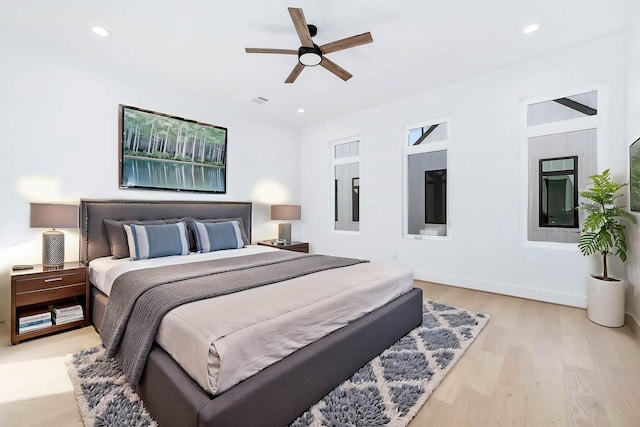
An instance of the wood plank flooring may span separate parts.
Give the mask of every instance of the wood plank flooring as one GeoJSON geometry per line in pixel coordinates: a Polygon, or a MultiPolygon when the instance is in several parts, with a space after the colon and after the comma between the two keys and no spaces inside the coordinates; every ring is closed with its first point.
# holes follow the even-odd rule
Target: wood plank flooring
{"type": "Polygon", "coordinates": [[[606,329],[587,320],[586,310],[422,282],[415,283],[423,289],[426,298],[476,311],[482,311],[491,314],[491,320],[459,362],[432,395],[411,423],[410,427],[431,426],[640,426],[640,344],[627,327],[606,329]]]}
{"type": "MultiPolygon", "coordinates": [[[[601,327],[588,321],[584,310],[476,291],[422,282],[415,283],[424,290],[425,298],[475,311],[485,311],[493,316],[485,329],[439,386],[413,420],[409,426],[640,426],[640,345],[627,326],[613,329],[601,327]]],[[[65,355],[99,344],[99,338],[91,327],[24,342],[14,347],[9,344],[9,325],[3,322],[0,326],[0,426],[83,426],[79,414],[64,362],[65,355]]]]}

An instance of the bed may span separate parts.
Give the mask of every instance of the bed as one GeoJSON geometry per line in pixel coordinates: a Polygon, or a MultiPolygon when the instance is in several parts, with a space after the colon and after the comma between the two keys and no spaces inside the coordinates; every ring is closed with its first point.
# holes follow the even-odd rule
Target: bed
{"type": "MultiPolygon", "coordinates": [[[[294,352],[214,396],[206,391],[159,344],[153,344],[136,389],[154,418],[162,425],[221,426],[252,425],[287,425],[367,362],[422,322],[422,292],[418,289],[412,289],[380,307],[294,352]]],[[[103,220],[135,220],[148,221],[187,217],[215,219],[226,218],[240,218],[244,234],[251,239],[251,204],[239,202],[162,202],[82,200],[81,205],[81,258],[84,263],[111,256],[111,251],[103,220]]],[[[97,330],[102,329],[108,296],[93,285],[91,293],[93,323],[97,330]]]]}

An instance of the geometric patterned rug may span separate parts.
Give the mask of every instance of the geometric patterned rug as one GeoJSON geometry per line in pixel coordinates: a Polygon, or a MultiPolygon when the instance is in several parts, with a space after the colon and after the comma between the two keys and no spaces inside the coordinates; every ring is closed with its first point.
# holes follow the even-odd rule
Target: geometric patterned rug
{"type": "MultiPolygon", "coordinates": [[[[291,427],[350,426],[406,426],[484,327],[489,319],[487,314],[477,313],[427,300],[424,307],[423,323],[363,367],[350,378],[334,389],[292,423],[291,427]]],[[[85,426],[156,426],[155,422],[148,413],[139,397],[129,386],[116,361],[107,357],[104,347],[96,347],[68,356],[67,367],[85,426]]]]}

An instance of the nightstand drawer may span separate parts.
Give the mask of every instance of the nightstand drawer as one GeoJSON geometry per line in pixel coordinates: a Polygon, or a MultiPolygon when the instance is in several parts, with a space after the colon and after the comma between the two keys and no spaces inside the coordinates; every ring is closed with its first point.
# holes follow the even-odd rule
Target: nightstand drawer
{"type": "Polygon", "coordinates": [[[74,285],[79,284],[83,287],[86,280],[86,274],[84,270],[74,272],[61,272],[57,274],[48,274],[35,277],[30,277],[18,278],[16,281],[16,294],[62,287],[68,285],[74,285]]]}
{"type": "Polygon", "coordinates": [[[15,303],[16,307],[34,304],[49,302],[66,298],[77,296],[84,295],[86,291],[86,286],[83,279],[83,283],[62,285],[56,286],[49,285],[47,289],[34,290],[26,292],[16,293],[15,298],[15,303]]]}
{"type": "Polygon", "coordinates": [[[300,252],[305,253],[309,253],[309,242],[291,242],[287,244],[277,244],[273,243],[277,240],[266,240],[264,241],[258,241],[258,245],[267,246],[274,248],[285,250],[300,252]]]}
{"type": "Polygon", "coordinates": [[[286,250],[300,252],[305,253],[309,253],[309,244],[307,243],[292,243],[283,248],[284,249],[286,250]]]}

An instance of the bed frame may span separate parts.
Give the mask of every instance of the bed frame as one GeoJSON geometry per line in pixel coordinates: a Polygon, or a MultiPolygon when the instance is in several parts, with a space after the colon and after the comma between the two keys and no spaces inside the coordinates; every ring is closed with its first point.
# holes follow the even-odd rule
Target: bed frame
{"type": "MultiPolygon", "coordinates": [[[[422,290],[414,289],[395,300],[277,362],[219,395],[211,396],[202,390],[163,349],[156,345],[152,348],[141,380],[136,390],[159,425],[202,426],[286,426],[366,363],[422,322],[422,290]]],[[[125,220],[148,220],[186,217],[205,218],[243,218],[245,230],[251,240],[251,203],[235,202],[178,202],[81,200],[81,260],[86,263],[96,258],[110,255],[103,219],[125,220]]],[[[92,286],[92,317],[95,328],[99,330],[108,298],[92,286]]]]}

